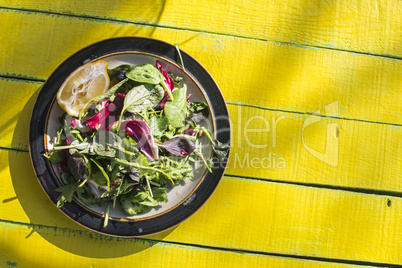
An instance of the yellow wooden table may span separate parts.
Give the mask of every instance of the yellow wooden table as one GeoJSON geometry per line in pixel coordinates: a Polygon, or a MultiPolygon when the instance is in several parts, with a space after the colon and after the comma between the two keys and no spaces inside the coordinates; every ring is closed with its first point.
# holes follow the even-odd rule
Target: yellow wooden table
{"type": "Polygon", "coordinates": [[[366,0],[336,1],[332,0],[178,1],[101,0],[69,1],[0,0],[0,98],[0,266],[7,267],[402,267],[402,0],[366,0]],[[132,239],[115,238],[91,232],[65,217],[48,199],[35,177],[28,152],[28,128],[32,107],[41,86],[53,70],[67,57],[84,46],[106,38],[131,35],[151,37],[175,44],[199,60],[216,80],[225,97],[232,120],[233,133],[230,162],[222,182],[207,203],[189,219],[172,229],[156,235],[132,239]]]}

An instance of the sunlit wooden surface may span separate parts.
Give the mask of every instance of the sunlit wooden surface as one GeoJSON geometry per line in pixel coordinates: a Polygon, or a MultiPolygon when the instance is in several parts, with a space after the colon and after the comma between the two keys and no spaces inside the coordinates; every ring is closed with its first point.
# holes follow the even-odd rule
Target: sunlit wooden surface
{"type": "Polygon", "coordinates": [[[378,1],[374,0],[348,1],[317,0],[195,1],[122,1],[112,0],[66,1],[0,0],[0,99],[0,266],[9,267],[310,267],[402,267],[402,0],[378,1]],[[106,38],[129,35],[150,37],[176,44],[201,62],[216,80],[227,102],[232,122],[232,146],[229,164],[222,182],[207,203],[190,218],[175,228],[153,236],[130,239],[115,238],[94,233],[74,223],[57,210],[44,193],[35,177],[28,153],[28,128],[31,111],[40,87],[51,73],[63,60],[82,47],[106,38]]]}

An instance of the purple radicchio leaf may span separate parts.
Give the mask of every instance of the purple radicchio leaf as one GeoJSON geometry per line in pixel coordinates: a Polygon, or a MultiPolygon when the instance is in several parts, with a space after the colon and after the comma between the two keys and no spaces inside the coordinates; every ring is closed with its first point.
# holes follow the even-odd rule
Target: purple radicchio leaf
{"type": "Polygon", "coordinates": [[[161,144],[158,145],[163,148],[168,152],[173,155],[179,156],[183,156],[183,157],[190,154],[194,151],[195,147],[195,143],[185,136],[177,136],[173,138],[166,141],[161,144]]]}
{"type": "Polygon", "coordinates": [[[162,64],[158,61],[157,60],[156,65],[157,69],[160,71],[165,79],[163,82],[167,85],[171,92],[173,90],[174,86],[174,81],[172,77],[168,75],[164,69],[163,70],[162,64]]]}
{"type": "Polygon", "coordinates": [[[119,116],[124,103],[124,94],[119,93],[116,97],[112,103],[106,104],[104,108],[103,108],[96,114],[87,120],[86,122],[90,128],[98,130],[98,129],[103,130],[108,126],[117,120],[118,120],[118,116],[119,116]]]}
{"type": "Polygon", "coordinates": [[[144,154],[151,160],[155,160],[159,158],[159,154],[158,147],[155,145],[153,136],[149,127],[145,121],[137,120],[133,120],[125,122],[122,125],[130,135],[137,143],[144,154]]]}
{"type": "Polygon", "coordinates": [[[170,93],[169,95],[166,91],[164,97],[160,103],[159,105],[161,109],[163,109],[165,104],[169,98],[169,96],[171,93],[174,87],[174,81],[172,77],[168,75],[164,69],[163,70],[162,64],[158,61],[157,60],[156,65],[157,69],[160,71],[165,79],[165,80],[162,81],[166,84],[169,90],[170,88],[170,93]]]}
{"type": "Polygon", "coordinates": [[[189,127],[185,130],[181,133],[183,134],[190,135],[190,136],[194,135],[195,131],[193,127],[189,126],[191,127],[189,127]]]}

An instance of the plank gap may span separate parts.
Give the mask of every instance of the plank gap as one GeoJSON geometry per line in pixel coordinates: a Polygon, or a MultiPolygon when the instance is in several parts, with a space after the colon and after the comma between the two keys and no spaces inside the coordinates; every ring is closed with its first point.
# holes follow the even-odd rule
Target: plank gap
{"type": "Polygon", "coordinates": [[[8,147],[0,146],[0,150],[4,150],[13,151],[20,152],[29,153],[29,150],[16,148],[12,148],[8,147]]]}
{"type": "MultiPolygon", "coordinates": [[[[369,120],[353,118],[342,117],[323,114],[314,113],[310,112],[305,112],[294,110],[289,110],[272,108],[256,105],[238,102],[226,101],[228,105],[248,107],[257,109],[273,111],[293,114],[308,115],[312,115],[324,118],[329,118],[336,119],[353,121],[366,123],[384,125],[401,127],[402,124],[396,123],[369,120]]],[[[17,75],[0,74],[0,78],[14,80],[14,81],[19,80],[31,82],[37,82],[41,83],[46,82],[46,79],[30,77],[26,77],[17,75]]]]}
{"type": "MultiPolygon", "coordinates": [[[[289,254],[270,252],[254,251],[242,249],[221,247],[217,246],[203,245],[193,243],[177,242],[170,240],[162,240],[143,237],[124,238],[102,235],[104,234],[93,233],[92,235],[107,237],[108,240],[127,240],[147,241],[152,243],[162,243],[174,246],[193,247],[193,248],[214,250],[228,252],[236,254],[249,254],[292,259],[323,262],[329,263],[355,265],[364,266],[379,267],[402,268],[402,265],[386,263],[382,263],[363,261],[327,258],[323,257],[305,256],[301,256],[289,254]]],[[[64,233],[66,231],[70,233],[82,235],[83,236],[89,236],[88,234],[92,232],[86,230],[82,231],[77,229],[63,228],[56,226],[50,226],[10,220],[0,219],[0,222],[7,224],[25,226],[32,229],[27,237],[31,236],[35,232],[42,233],[38,230],[44,230],[55,232],[60,231],[64,233]]]]}
{"type": "Polygon", "coordinates": [[[402,126],[402,124],[379,121],[368,120],[362,119],[352,118],[342,117],[330,115],[316,113],[308,112],[303,112],[294,110],[290,110],[278,109],[261,106],[251,104],[236,102],[226,101],[227,105],[240,106],[247,107],[264,110],[287,113],[305,115],[313,115],[318,117],[345,120],[361,122],[365,123],[376,124],[394,126],[402,126]]]}
{"type": "MultiPolygon", "coordinates": [[[[238,175],[227,173],[223,174],[227,177],[246,179],[264,182],[277,183],[293,185],[318,188],[332,190],[345,191],[349,192],[366,194],[373,195],[386,196],[390,196],[400,198],[402,198],[402,192],[394,192],[392,191],[378,190],[361,188],[347,187],[331,185],[323,184],[308,183],[300,182],[286,181],[276,180],[268,178],[250,177],[238,175]]],[[[391,205],[391,201],[389,201],[388,203],[389,208],[391,205]]]]}
{"type": "Polygon", "coordinates": [[[69,13],[53,12],[35,9],[29,9],[0,6],[0,9],[11,10],[23,12],[32,12],[51,15],[55,15],[68,17],[89,19],[94,20],[127,24],[132,24],[146,26],[157,27],[166,29],[179,30],[222,36],[237,38],[242,39],[254,40],[264,42],[269,42],[277,44],[297,47],[314,49],[325,50],[331,50],[344,53],[348,53],[360,55],[365,56],[370,56],[390,59],[397,60],[402,60],[402,56],[387,54],[373,53],[365,51],[365,52],[333,47],[331,46],[324,46],[304,44],[300,44],[289,42],[280,41],[263,38],[253,37],[245,35],[235,34],[230,34],[222,32],[204,30],[188,27],[181,27],[169,25],[164,25],[156,23],[152,23],[140,22],[136,21],[134,22],[127,20],[84,15],[73,14],[69,13]]]}
{"type": "MultiPolygon", "coordinates": [[[[293,181],[284,181],[267,178],[259,177],[250,177],[239,175],[232,174],[228,173],[225,173],[224,176],[249,180],[259,181],[269,183],[277,183],[284,184],[318,188],[332,190],[343,191],[373,195],[386,196],[402,198],[402,192],[397,192],[381,190],[368,189],[364,188],[347,187],[324,184],[308,183],[293,181]]],[[[6,150],[27,153],[29,153],[29,150],[19,149],[15,148],[11,148],[0,146],[0,150],[6,150]]],[[[390,200],[387,206],[390,206],[390,200]]]]}

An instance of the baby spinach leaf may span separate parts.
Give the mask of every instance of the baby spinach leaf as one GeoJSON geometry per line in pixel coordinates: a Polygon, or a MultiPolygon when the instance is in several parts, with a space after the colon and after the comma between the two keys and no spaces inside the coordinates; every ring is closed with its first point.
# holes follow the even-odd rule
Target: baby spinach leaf
{"type": "Polygon", "coordinates": [[[132,89],[126,96],[124,100],[124,105],[122,113],[126,111],[133,113],[140,112],[146,108],[155,106],[163,99],[164,95],[164,90],[161,85],[157,85],[151,89],[147,89],[143,84],[132,89]]]}
{"type": "Polygon", "coordinates": [[[167,128],[168,128],[169,122],[166,116],[154,116],[147,122],[151,131],[154,136],[158,137],[162,136],[167,128]]]}
{"type": "Polygon", "coordinates": [[[170,125],[177,128],[181,127],[185,124],[184,123],[186,117],[187,107],[187,88],[185,84],[182,88],[177,89],[172,93],[174,98],[174,100],[168,100],[166,103],[164,107],[165,114],[169,121],[170,125]]]}
{"type": "Polygon", "coordinates": [[[151,84],[155,85],[160,83],[164,78],[157,68],[150,64],[146,63],[147,64],[135,65],[137,66],[132,66],[129,71],[126,72],[126,77],[134,81],[141,83],[151,84]]]}

